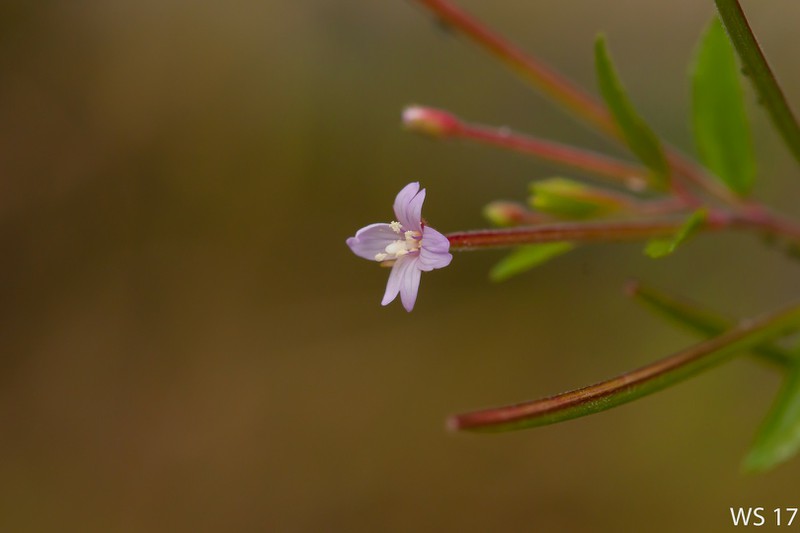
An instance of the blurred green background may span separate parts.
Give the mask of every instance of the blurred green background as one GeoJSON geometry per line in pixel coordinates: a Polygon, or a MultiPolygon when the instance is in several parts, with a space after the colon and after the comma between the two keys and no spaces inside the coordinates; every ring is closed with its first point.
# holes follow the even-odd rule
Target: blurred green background
{"type": "MultiPolygon", "coordinates": [[[[492,199],[523,199],[529,180],[553,175],[553,169],[530,159],[481,147],[429,140],[403,132],[398,122],[403,105],[417,103],[447,108],[470,120],[501,125],[612,153],[622,153],[553,108],[480,50],[442,30],[413,2],[323,1],[13,1],[0,8],[0,313],[0,530],[9,531],[711,531],[729,528],[729,506],[798,506],[798,461],[756,478],[740,475],[739,464],[779,382],[773,372],[744,359],[633,405],[561,425],[505,435],[448,434],[442,422],[452,412],[530,399],[587,384],[668,354],[694,341],[624,297],[624,281],[635,276],[737,316],[758,314],[799,296],[798,265],[749,234],[700,236],[667,260],[647,260],[638,244],[586,247],[506,284],[490,285],[485,274],[501,253],[457,253],[451,267],[425,276],[415,312],[379,305],[387,272],[353,256],[343,241],[363,224],[391,219],[391,201],[402,186],[417,179],[429,190],[424,215],[441,232],[483,227],[480,208],[492,199]]],[[[460,3],[588,88],[594,88],[591,47],[596,32],[604,31],[636,103],[658,131],[689,152],[687,67],[696,38],[713,12],[712,1],[464,1],[460,3]]],[[[796,45],[800,3],[778,0],[744,4],[791,101],[800,106],[796,45]]],[[[757,196],[796,216],[800,188],[797,170],[749,93],[761,170],[757,196]]]]}

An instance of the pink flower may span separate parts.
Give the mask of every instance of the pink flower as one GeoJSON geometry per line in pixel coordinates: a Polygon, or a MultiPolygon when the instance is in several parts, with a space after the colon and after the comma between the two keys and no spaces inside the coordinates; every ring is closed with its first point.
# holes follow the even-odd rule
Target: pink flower
{"type": "Polygon", "coordinates": [[[358,230],[355,236],[347,239],[347,244],[356,255],[392,268],[382,302],[384,306],[393,301],[399,293],[404,307],[409,313],[414,307],[419,287],[421,272],[445,267],[451,262],[452,256],[449,252],[449,241],[444,235],[423,223],[421,216],[421,211],[425,196],[425,189],[420,190],[418,182],[407,184],[398,194],[394,203],[394,212],[397,220],[390,223],[375,223],[358,230]]]}

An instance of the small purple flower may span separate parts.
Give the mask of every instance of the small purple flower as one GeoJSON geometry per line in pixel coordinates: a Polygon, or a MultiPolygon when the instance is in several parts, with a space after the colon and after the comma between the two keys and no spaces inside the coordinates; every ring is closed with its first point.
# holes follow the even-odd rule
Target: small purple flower
{"type": "Polygon", "coordinates": [[[450,243],[446,237],[434,229],[425,225],[421,217],[421,211],[425,196],[425,189],[420,190],[418,182],[407,184],[398,194],[394,203],[394,212],[397,219],[389,224],[383,223],[372,224],[361,229],[354,236],[347,239],[347,244],[356,255],[392,268],[382,302],[384,306],[393,301],[399,293],[404,307],[409,313],[415,304],[422,272],[445,267],[451,262],[452,256],[449,252],[450,243]]]}

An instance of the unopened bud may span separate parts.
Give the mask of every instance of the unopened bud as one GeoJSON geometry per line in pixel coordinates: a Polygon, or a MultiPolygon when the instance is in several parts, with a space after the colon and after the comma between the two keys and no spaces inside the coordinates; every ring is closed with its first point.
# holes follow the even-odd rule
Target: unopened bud
{"type": "Polygon", "coordinates": [[[502,227],[516,226],[521,224],[532,223],[532,219],[535,215],[522,205],[517,203],[504,201],[495,201],[486,205],[483,210],[483,214],[486,219],[495,226],[502,227]]]}
{"type": "Polygon", "coordinates": [[[589,218],[605,215],[623,210],[629,203],[627,199],[621,195],[609,190],[591,186],[564,178],[552,178],[531,184],[530,188],[532,195],[529,201],[530,205],[539,211],[562,218],[589,218]]]}
{"type": "Polygon", "coordinates": [[[457,134],[461,127],[461,123],[456,117],[449,113],[436,109],[418,106],[409,106],[403,112],[402,118],[404,126],[408,129],[415,132],[440,137],[444,137],[457,134]]]}

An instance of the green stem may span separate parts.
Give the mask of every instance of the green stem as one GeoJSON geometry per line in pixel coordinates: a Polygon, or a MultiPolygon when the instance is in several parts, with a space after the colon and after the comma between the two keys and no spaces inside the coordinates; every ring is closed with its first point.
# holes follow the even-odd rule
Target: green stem
{"type": "Polygon", "coordinates": [[[773,122],[795,159],[800,163],[800,128],[772,71],[751,29],[738,0],[714,0],[728,34],[736,49],[744,66],[745,72],[750,79],[759,96],[759,100],[766,108],[773,122]]]}
{"type": "Polygon", "coordinates": [[[600,383],[550,397],[520,404],[457,415],[448,419],[448,427],[455,430],[494,431],[514,430],[556,423],[606,410],[667,388],[731,359],[735,356],[786,334],[800,327],[800,306],[795,306],[757,320],[746,321],[719,336],[703,342],[664,359],[600,383]]]}

